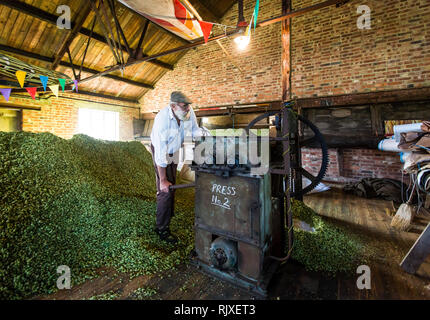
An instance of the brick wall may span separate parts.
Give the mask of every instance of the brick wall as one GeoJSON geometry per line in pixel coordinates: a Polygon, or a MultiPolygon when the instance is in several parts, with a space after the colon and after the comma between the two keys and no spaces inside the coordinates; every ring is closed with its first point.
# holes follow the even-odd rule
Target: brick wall
{"type": "MultiPolygon", "coordinates": [[[[402,176],[401,171],[402,165],[400,162],[398,154],[390,152],[384,152],[376,150],[364,149],[343,149],[340,155],[336,149],[329,149],[329,166],[324,180],[338,182],[348,182],[357,181],[363,178],[369,177],[376,178],[389,178],[401,180],[402,176]]],[[[310,149],[302,149],[302,164],[305,169],[314,174],[316,174],[320,168],[321,164],[321,153],[320,149],[310,149]]]]}
{"type": "MultiPolygon", "coordinates": [[[[331,95],[430,86],[430,2],[426,0],[361,0],[348,3],[338,8],[332,6],[311,12],[292,19],[292,37],[291,44],[292,66],[292,94],[294,98],[331,95]],[[371,30],[357,29],[357,20],[360,15],[356,12],[359,5],[367,5],[371,10],[371,30]]],[[[248,49],[240,52],[230,39],[222,39],[222,43],[231,56],[232,63],[215,42],[191,50],[179,61],[174,70],[166,73],[156,85],[156,89],[146,93],[142,100],[143,111],[159,110],[167,103],[170,91],[183,90],[195,101],[195,105],[200,107],[224,104],[274,100],[281,100],[281,23],[256,29],[248,49]],[[235,65],[242,69],[242,74],[235,65]]],[[[281,0],[261,0],[259,21],[281,14],[281,0]]],[[[235,25],[237,21],[237,5],[234,5],[222,20],[224,24],[235,25]]],[[[292,0],[293,11],[321,2],[321,0],[292,0]]],[[[245,19],[250,20],[255,0],[245,0],[245,19]]]]}
{"type": "MultiPolygon", "coordinates": [[[[430,2],[426,0],[364,0],[351,2],[339,8],[332,6],[306,14],[292,19],[292,97],[297,98],[430,86],[430,2]],[[371,30],[357,29],[358,5],[368,5],[371,10],[371,30]]],[[[198,107],[272,100],[281,100],[281,24],[277,24],[257,29],[249,48],[242,52],[238,51],[230,39],[221,40],[235,63],[231,63],[216,43],[210,43],[188,52],[178,63],[174,70],[169,72],[156,84],[156,88],[144,96],[141,102],[143,111],[158,110],[166,104],[172,90],[182,90],[190,96],[198,107]],[[243,73],[236,68],[234,64],[240,67],[243,73]]],[[[401,164],[397,154],[363,149],[346,149],[343,153],[343,174],[339,172],[337,150],[330,150],[330,163],[327,179],[341,182],[354,181],[366,177],[387,177],[399,179],[401,164]]],[[[260,21],[281,14],[281,0],[260,0],[260,21]]],[[[318,161],[317,150],[303,150],[303,164],[310,172],[318,161]]],[[[224,24],[234,25],[237,20],[237,8],[235,4],[222,20],[224,24]]],[[[318,3],[323,0],[292,0],[293,11],[318,3]]],[[[249,21],[255,1],[245,0],[245,18],[249,21]]]]}
{"type": "MultiPolygon", "coordinates": [[[[426,0],[361,0],[351,2],[339,8],[329,7],[294,18],[292,28],[292,89],[294,97],[326,96],[330,95],[430,86],[430,2],[426,0]],[[358,29],[356,23],[359,16],[356,9],[360,5],[367,5],[371,10],[371,29],[358,29]]],[[[297,9],[321,2],[320,0],[293,0],[293,8],[297,9]]]]}
{"type": "MultiPolygon", "coordinates": [[[[212,106],[222,104],[280,100],[281,94],[281,28],[280,23],[257,29],[247,49],[243,51],[238,50],[232,39],[221,39],[221,43],[230,54],[229,58],[215,41],[189,51],[177,64],[174,70],[166,73],[155,85],[155,89],[145,94],[142,100],[142,111],[158,110],[168,103],[171,91],[180,90],[186,93],[195,102],[194,107],[212,106]]],[[[263,20],[281,12],[281,1],[261,0],[260,7],[259,20],[263,20]]],[[[221,22],[234,27],[237,23],[237,5],[234,5],[224,17],[221,22]]],[[[244,0],[244,17],[249,21],[256,1],[244,0]]],[[[217,34],[223,31],[218,29],[217,34]]]]}
{"type": "Polygon", "coordinates": [[[113,100],[76,94],[62,94],[59,98],[53,97],[46,99],[33,100],[26,97],[11,97],[9,101],[11,105],[15,104],[20,105],[40,107],[41,111],[35,110],[23,110],[23,119],[22,126],[24,131],[37,132],[50,132],[64,138],[71,138],[78,130],[78,113],[79,107],[103,109],[104,110],[114,110],[120,112],[119,119],[119,136],[120,140],[133,140],[133,118],[139,118],[139,108],[134,104],[121,102],[113,100]],[[115,104],[115,106],[108,105],[103,103],[115,104]],[[67,99],[73,97],[80,100],[67,99]],[[81,101],[82,99],[91,101],[81,101]]]}

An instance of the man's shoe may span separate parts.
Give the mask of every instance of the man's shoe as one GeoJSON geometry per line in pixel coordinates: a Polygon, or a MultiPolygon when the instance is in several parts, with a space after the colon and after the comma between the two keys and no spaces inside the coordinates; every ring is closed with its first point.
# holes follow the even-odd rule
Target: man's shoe
{"type": "Polygon", "coordinates": [[[176,244],[178,240],[177,237],[171,234],[169,229],[164,230],[160,231],[161,230],[156,229],[156,232],[161,240],[172,244],[176,244]]]}

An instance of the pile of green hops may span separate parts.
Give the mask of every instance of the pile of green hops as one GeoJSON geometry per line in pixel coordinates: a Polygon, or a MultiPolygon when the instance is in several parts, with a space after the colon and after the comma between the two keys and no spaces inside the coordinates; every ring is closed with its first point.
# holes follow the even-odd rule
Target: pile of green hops
{"type": "Polygon", "coordinates": [[[320,216],[302,202],[292,199],[292,205],[293,219],[295,220],[294,229],[294,243],[292,253],[292,258],[297,261],[303,264],[307,270],[312,271],[322,272],[328,275],[334,275],[338,273],[348,273],[355,272],[358,266],[364,264],[366,260],[365,248],[365,244],[359,236],[327,219],[320,216]],[[308,229],[300,228],[300,221],[307,223],[308,229]]]}
{"type": "Polygon", "coordinates": [[[154,231],[156,210],[155,193],[155,176],[151,155],[140,142],[111,142],[94,139],[84,135],[77,135],[68,141],[49,133],[34,133],[24,132],[10,133],[0,132],[0,202],[0,299],[17,299],[52,293],[56,290],[57,272],[58,265],[70,266],[72,286],[95,276],[100,267],[111,267],[120,272],[129,272],[133,275],[148,274],[169,269],[187,260],[193,245],[193,190],[181,190],[177,192],[178,199],[175,216],[172,221],[172,231],[178,235],[179,243],[175,246],[161,243],[154,231]]]}

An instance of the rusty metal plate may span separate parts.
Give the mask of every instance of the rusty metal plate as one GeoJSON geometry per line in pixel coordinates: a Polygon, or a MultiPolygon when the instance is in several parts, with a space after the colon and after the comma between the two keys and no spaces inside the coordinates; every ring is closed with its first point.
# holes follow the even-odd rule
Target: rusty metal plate
{"type": "Polygon", "coordinates": [[[242,242],[238,242],[238,271],[242,274],[246,276],[254,279],[258,279],[262,271],[262,253],[260,249],[254,246],[242,242]]]}
{"type": "Polygon", "coordinates": [[[210,258],[209,251],[211,246],[212,240],[212,235],[210,232],[197,228],[195,228],[195,248],[197,255],[199,259],[200,260],[208,264],[210,263],[210,258]]]}
{"type": "Polygon", "coordinates": [[[195,207],[196,223],[205,225],[226,231],[234,234],[239,237],[242,237],[258,239],[258,231],[260,230],[259,207],[259,191],[260,179],[251,177],[235,176],[227,178],[203,172],[197,172],[196,177],[196,184],[195,207]]]}

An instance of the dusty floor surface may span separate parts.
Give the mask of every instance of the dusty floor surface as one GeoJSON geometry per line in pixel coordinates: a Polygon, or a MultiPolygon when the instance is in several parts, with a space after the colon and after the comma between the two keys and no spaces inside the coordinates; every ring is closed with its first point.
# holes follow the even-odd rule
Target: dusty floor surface
{"type": "MultiPolygon", "coordinates": [[[[269,286],[269,299],[409,299],[430,299],[430,256],[415,275],[406,274],[398,265],[428,222],[429,216],[417,216],[411,229],[407,232],[393,231],[389,225],[395,209],[390,201],[370,200],[344,194],[339,190],[334,189],[328,192],[305,196],[305,203],[321,214],[363,233],[375,252],[374,259],[370,262],[371,274],[371,290],[358,290],[356,283],[358,274],[342,275],[330,277],[314,272],[307,272],[302,265],[294,261],[290,261],[279,268],[269,286]]],[[[262,299],[249,292],[240,290],[229,284],[201,273],[194,266],[187,264],[170,271],[150,276],[141,276],[131,279],[128,274],[119,274],[111,270],[100,270],[100,276],[68,290],[61,290],[49,296],[35,297],[35,299],[112,299],[121,300],[160,299],[164,300],[175,299],[225,299],[230,300],[253,299],[262,299]]]]}

